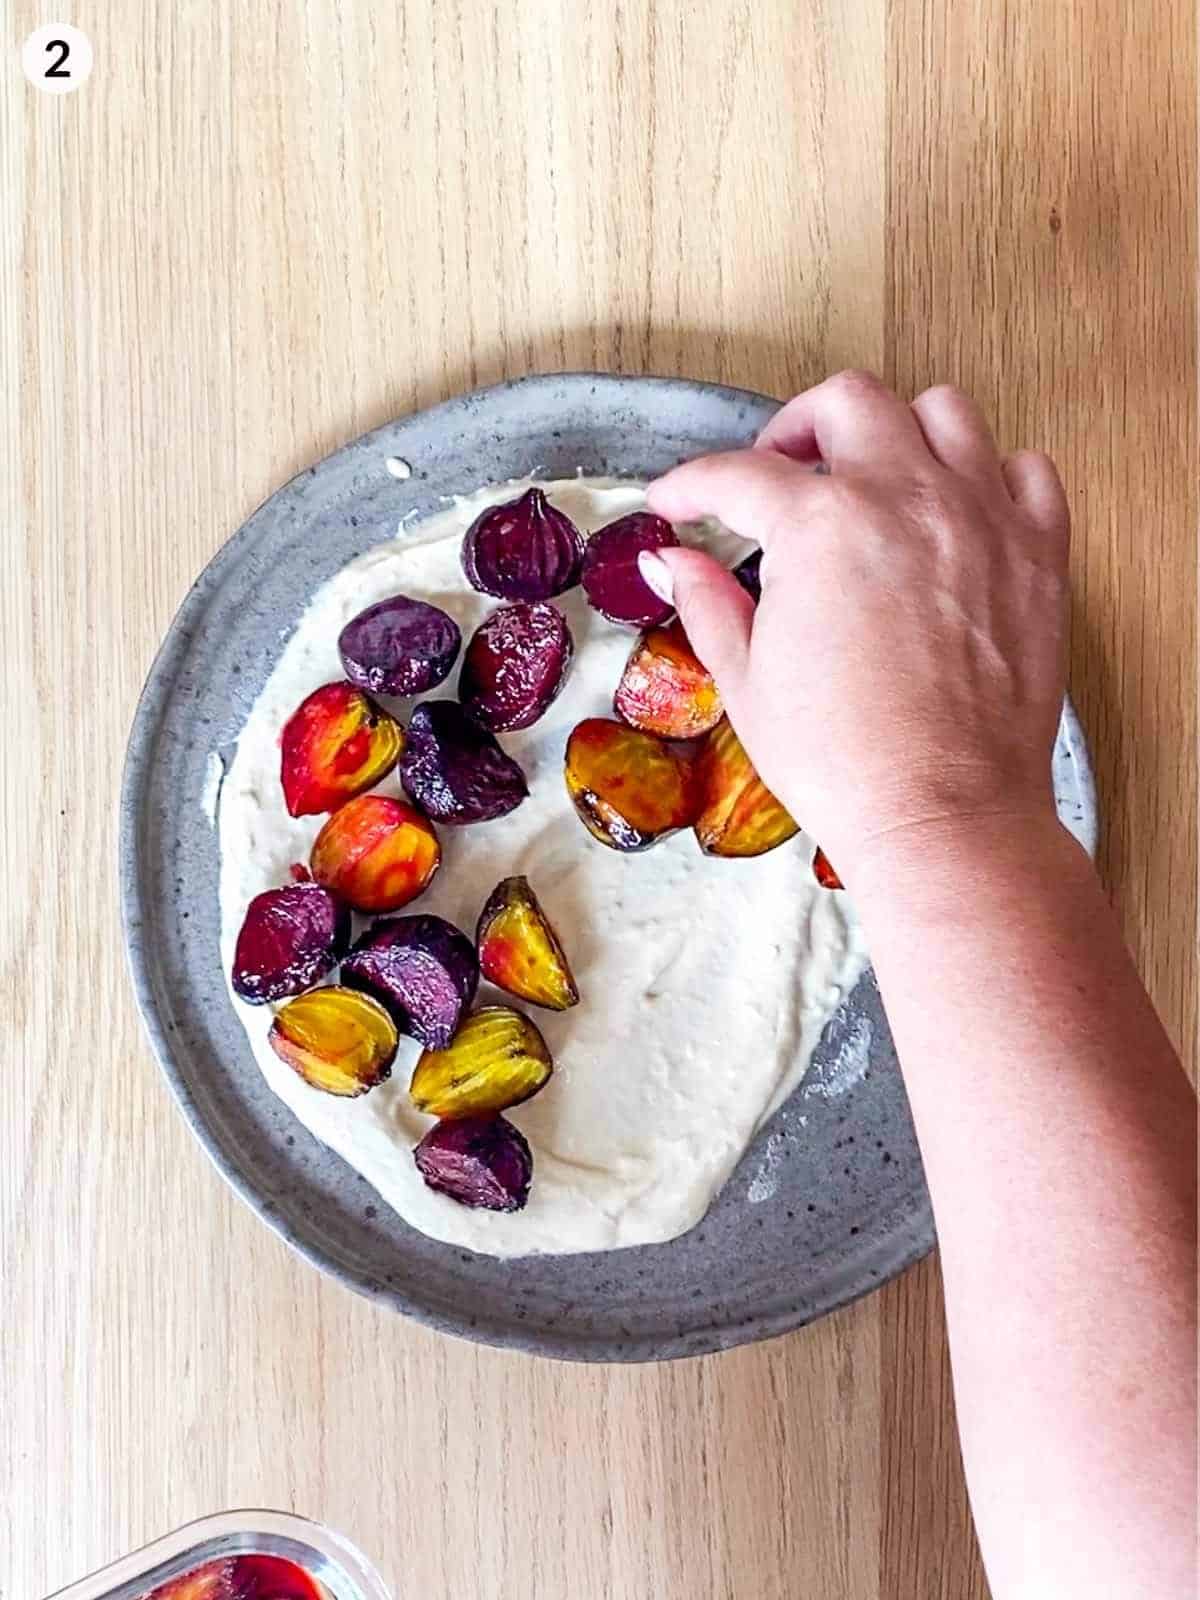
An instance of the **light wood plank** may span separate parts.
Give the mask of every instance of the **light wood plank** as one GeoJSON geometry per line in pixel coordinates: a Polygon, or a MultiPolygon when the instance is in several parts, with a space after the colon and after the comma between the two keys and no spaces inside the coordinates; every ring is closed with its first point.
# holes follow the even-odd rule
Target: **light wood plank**
{"type": "MultiPolygon", "coordinates": [[[[890,110],[888,377],[908,394],[942,380],[960,383],[981,399],[1003,448],[1041,447],[1055,455],[1069,492],[1074,517],[1071,687],[1092,740],[1104,819],[1100,864],[1155,1002],[1177,1041],[1195,1066],[1196,760],[1195,58],[1191,9],[1172,0],[1136,10],[1115,0],[1046,7],[1031,0],[944,5],[938,0],[900,0],[891,10],[889,37],[890,110]]],[[[884,1596],[979,1600],[987,1593],[963,1490],[936,1265],[928,1263],[880,1296],[885,1448],[884,1596]]]]}

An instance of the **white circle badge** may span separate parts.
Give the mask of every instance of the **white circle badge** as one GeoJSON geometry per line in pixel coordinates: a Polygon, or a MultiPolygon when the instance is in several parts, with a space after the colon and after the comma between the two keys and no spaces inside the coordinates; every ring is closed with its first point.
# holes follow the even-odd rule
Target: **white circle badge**
{"type": "Polygon", "coordinates": [[[91,73],[93,61],[92,46],[87,34],[78,28],[66,23],[50,23],[37,28],[24,41],[21,54],[22,66],[25,76],[36,88],[45,93],[63,95],[80,88],[91,73]]]}

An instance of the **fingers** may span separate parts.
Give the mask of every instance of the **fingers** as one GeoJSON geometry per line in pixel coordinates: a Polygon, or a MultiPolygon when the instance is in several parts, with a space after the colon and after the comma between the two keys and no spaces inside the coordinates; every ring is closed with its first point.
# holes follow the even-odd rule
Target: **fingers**
{"type": "Polygon", "coordinates": [[[1007,456],[1002,463],[1002,474],[1009,493],[1016,506],[1048,537],[1058,537],[1065,544],[1069,537],[1070,515],[1066,494],[1053,461],[1043,452],[1028,450],[1007,456]]]}
{"type": "Polygon", "coordinates": [[[691,644],[701,662],[712,673],[725,698],[735,697],[745,672],[755,607],[752,599],[727,569],[703,551],[671,546],[658,552],[644,552],[639,558],[639,569],[644,580],[660,597],[675,605],[691,644]]]}
{"type": "MultiPolygon", "coordinates": [[[[817,423],[809,397],[816,391],[810,390],[795,397],[784,404],[767,423],[756,438],[754,449],[776,452],[810,469],[823,464],[822,441],[818,439],[817,423]]],[[[824,427],[821,438],[827,447],[833,448],[824,427]]]]}
{"type": "Polygon", "coordinates": [[[949,470],[976,481],[997,485],[1001,482],[999,455],[989,425],[977,404],[961,390],[949,385],[941,385],[926,390],[913,401],[911,407],[933,457],[949,470]]]}
{"type": "Polygon", "coordinates": [[[810,508],[828,499],[831,480],[813,474],[811,469],[773,451],[754,448],[701,457],[677,467],[647,488],[647,503],[652,511],[675,523],[713,516],[743,537],[765,546],[779,531],[794,527],[810,508]]]}
{"type": "Polygon", "coordinates": [[[925,454],[924,439],[912,411],[873,374],[855,370],[839,373],[788,402],[761,431],[755,447],[776,452],[810,466],[820,459],[834,471],[864,469],[925,454]]]}

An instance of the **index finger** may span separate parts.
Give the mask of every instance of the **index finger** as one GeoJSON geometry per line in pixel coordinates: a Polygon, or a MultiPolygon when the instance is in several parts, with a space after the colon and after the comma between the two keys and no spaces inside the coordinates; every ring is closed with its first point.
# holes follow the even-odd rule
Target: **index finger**
{"type": "Polygon", "coordinates": [[[674,523],[713,516],[734,532],[767,547],[784,529],[792,528],[819,505],[826,503],[831,492],[831,479],[814,474],[810,468],[773,451],[751,448],[700,457],[676,467],[647,488],[647,503],[653,511],[674,523]]]}
{"type": "Polygon", "coordinates": [[[929,460],[930,453],[921,430],[909,407],[873,374],[854,370],[841,372],[790,400],[763,428],[754,446],[810,465],[820,459],[833,470],[875,467],[882,461],[929,460]]]}

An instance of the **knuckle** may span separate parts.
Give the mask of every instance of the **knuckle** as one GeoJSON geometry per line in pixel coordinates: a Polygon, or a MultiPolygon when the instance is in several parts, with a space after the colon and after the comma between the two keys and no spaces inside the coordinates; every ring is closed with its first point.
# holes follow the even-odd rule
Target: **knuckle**
{"type": "Polygon", "coordinates": [[[878,375],[866,368],[849,368],[841,371],[828,380],[833,392],[848,398],[854,398],[869,394],[873,395],[878,393],[885,387],[878,375]]]}
{"type": "Polygon", "coordinates": [[[963,390],[951,383],[942,383],[927,388],[917,398],[917,402],[921,407],[946,411],[959,410],[965,407],[973,407],[973,403],[963,390]]]}
{"type": "Polygon", "coordinates": [[[1045,553],[1036,558],[1028,557],[1022,568],[1025,586],[1037,611],[1041,613],[1062,611],[1069,590],[1065,564],[1054,559],[1052,553],[1045,553]]]}
{"type": "Polygon", "coordinates": [[[698,472],[696,481],[703,484],[705,488],[729,489],[742,487],[756,469],[756,462],[750,458],[750,452],[739,450],[713,453],[697,459],[690,466],[698,472]]]}
{"type": "Polygon", "coordinates": [[[946,473],[911,478],[897,487],[897,504],[909,520],[926,528],[961,518],[969,509],[966,504],[967,492],[946,473]]]}

